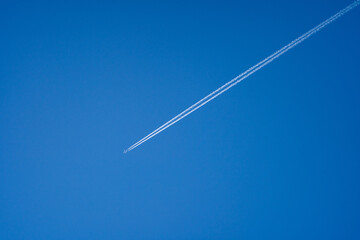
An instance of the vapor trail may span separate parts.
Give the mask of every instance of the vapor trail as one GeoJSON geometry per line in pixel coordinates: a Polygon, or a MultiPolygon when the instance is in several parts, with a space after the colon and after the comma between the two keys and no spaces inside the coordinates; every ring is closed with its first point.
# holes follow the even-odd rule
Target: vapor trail
{"type": "Polygon", "coordinates": [[[293,41],[269,56],[263,60],[228,82],[220,87],[197,102],[152,132],[134,144],[124,151],[125,154],[143,143],[158,134],[196,110],[215,98],[234,86],[251,75],[270,63],[274,60],[282,55],[308,38],[326,26],[342,16],[360,4],[360,0],[357,0],[331,17],[299,37],[293,41]]]}

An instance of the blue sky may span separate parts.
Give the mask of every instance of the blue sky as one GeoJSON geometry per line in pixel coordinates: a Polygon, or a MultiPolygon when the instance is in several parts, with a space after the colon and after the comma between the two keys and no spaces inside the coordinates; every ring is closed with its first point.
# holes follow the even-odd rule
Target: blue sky
{"type": "Polygon", "coordinates": [[[359,59],[360,55],[360,6],[204,107],[126,155],[123,150],[201,98],[352,2],[339,0],[285,1],[259,1],[119,1],[58,1],[4,1],[0,10],[1,47],[0,61],[0,239],[290,239],[360,239],[360,233],[360,109],[359,59]]]}

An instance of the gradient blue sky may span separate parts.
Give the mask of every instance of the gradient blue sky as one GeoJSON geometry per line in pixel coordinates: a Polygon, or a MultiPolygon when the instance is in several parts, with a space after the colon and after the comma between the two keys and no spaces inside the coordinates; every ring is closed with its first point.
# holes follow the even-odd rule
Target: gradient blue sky
{"type": "Polygon", "coordinates": [[[141,138],[199,99],[352,2],[336,0],[286,1],[224,1],[117,1],[58,1],[3,1],[0,10],[0,210],[0,239],[292,239],[360,239],[360,65],[360,6],[203,108],[126,155],[122,151],[141,138]]]}

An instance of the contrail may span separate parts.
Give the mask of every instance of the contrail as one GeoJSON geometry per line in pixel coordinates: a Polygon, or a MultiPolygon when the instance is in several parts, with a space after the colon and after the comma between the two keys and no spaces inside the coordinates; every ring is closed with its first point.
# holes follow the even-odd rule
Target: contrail
{"type": "Polygon", "coordinates": [[[128,148],[123,152],[126,153],[132,150],[148,140],[182,119],[191,113],[223,93],[262,68],[270,63],[311,36],[339,18],[360,4],[360,0],[357,0],[331,17],[307,32],[288,44],[260,62],[250,68],[241,74],[231,80],[197,102],[152,132],[128,148]]]}

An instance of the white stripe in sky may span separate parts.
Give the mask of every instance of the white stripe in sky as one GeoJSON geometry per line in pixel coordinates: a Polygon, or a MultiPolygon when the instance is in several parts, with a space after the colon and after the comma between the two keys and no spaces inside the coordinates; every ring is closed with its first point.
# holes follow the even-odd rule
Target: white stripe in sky
{"type": "Polygon", "coordinates": [[[301,36],[277,51],[271,55],[255,65],[236,77],[203,98],[158,128],[134,144],[125,150],[124,149],[124,154],[132,150],[148,140],[182,119],[191,113],[223,93],[262,68],[270,63],[311,36],[339,18],[360,4],[360,0],[357,0],[331,17],[307,32],[301,36]]]}

